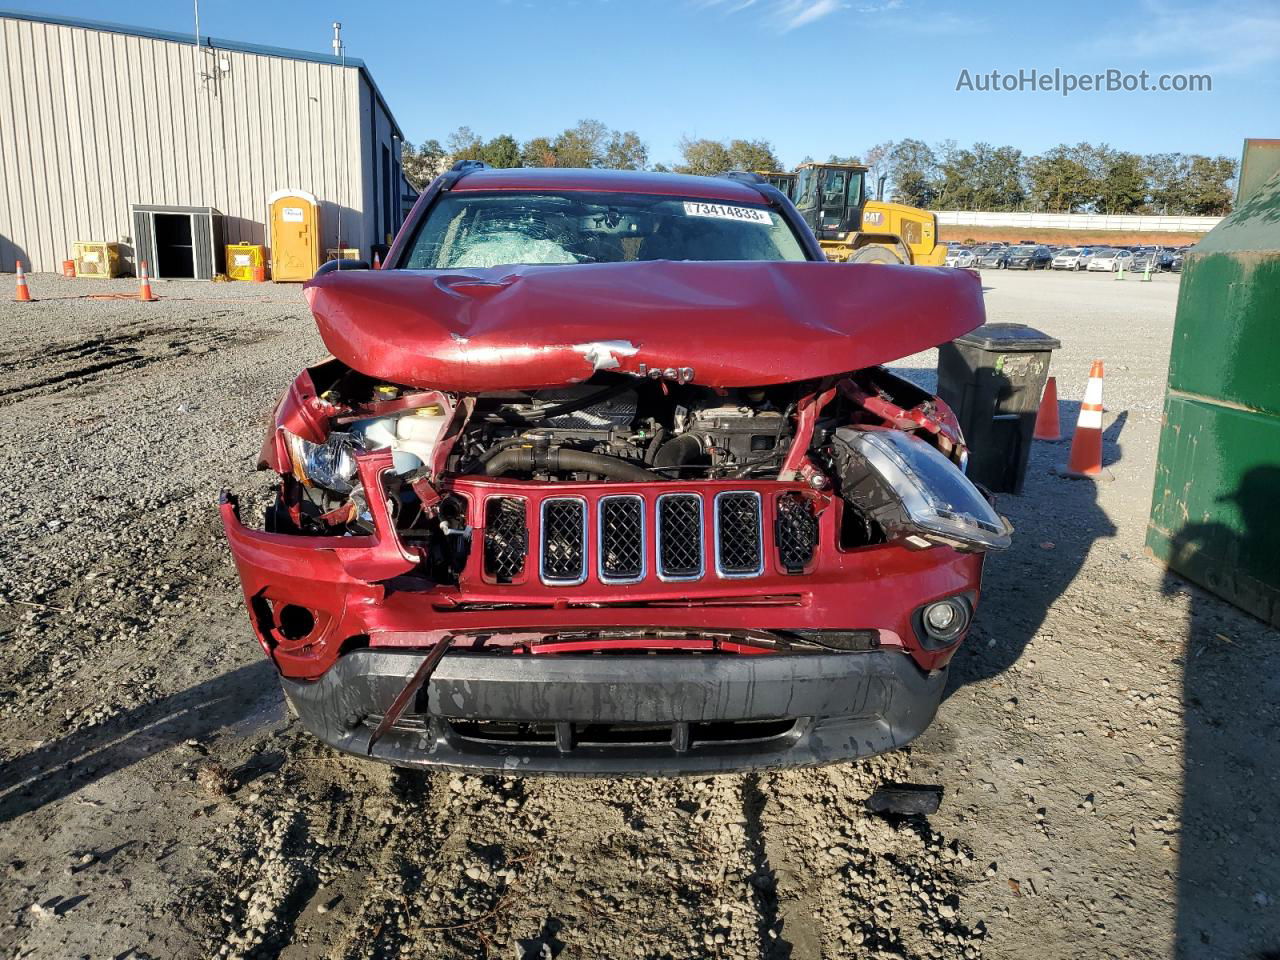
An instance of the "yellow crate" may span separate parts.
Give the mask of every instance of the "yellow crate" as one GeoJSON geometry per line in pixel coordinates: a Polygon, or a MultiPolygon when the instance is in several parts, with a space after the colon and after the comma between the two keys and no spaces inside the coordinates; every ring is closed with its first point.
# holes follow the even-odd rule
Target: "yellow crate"
{"type": "Polygon", "coordinates": [[[226,274],[230,280],[241,281],[253,281],[255,268],[265,267],[265,249],[263,245],[253,244],[227,244],[225,248],[226,274]]]}
{"type": "Polygon", "coordinates": [[[341,259],[348,260],[357,260],[361,259],[360,251],[356,248],[326,248],[326,261],[341,259]]]}
{"type": "Polygon", "coordinates": [[[119,249],[119,244],[106,242],[76,242],[73,246],[73,255],[76,277],[107,278],[115,277],[120,274],[121,264],[119,249]]]}

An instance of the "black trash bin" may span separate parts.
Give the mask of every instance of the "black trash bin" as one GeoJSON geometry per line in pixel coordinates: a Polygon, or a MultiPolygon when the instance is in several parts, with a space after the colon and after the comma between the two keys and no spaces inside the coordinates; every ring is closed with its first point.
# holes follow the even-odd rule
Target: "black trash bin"
{"type": "Polygon", "coordinates": [[[957,413],[969,450],[968,477],[994,492],[1019,493],[1023,487],[1039,403],[1048,372],[1051,352],[1061,346],[1058,340],[1024,324],[994,323],[985,325],[939,348],[938,394],[957,413]]]}

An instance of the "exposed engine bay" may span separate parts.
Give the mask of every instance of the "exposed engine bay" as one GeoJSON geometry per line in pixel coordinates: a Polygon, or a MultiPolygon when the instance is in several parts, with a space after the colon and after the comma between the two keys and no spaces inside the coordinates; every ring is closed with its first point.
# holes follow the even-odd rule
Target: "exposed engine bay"
{"type": "Polygon", "coordinates": [[[618,382],[539,391],[486,394],[479,398],[469,426],[449,463],[454,472],[560,480],[612,479],[638,481],[697,477],[701,478],[744,477],[776,473],[791,433],[787,411],[794,403],[795,390],[784,388],[715,391],[698,387],[619,378],[618,382]]]}
{"type": "Polygon", "coordinates": [[[718,388],[603,373],[582,384],[539,390],[512,390],[468,396],[403,387],[374,380],[334,360],[308,371],[314,440],[281,427],[276,448],[283,479],[278,500],[267,516],[268,530],[332,536],[372,534],[374,525],[356,459],[376,451],[389,452],[393,469],[386,479],[389,509],[399,538],[426,557],[423,572],[435,582],[455,582],[472,546],[466,499],[454,490],[464,480],[564,483],[801,480],[816,495],[841,497],[840,545],[844,550],[898,539],[917,549],[943,542],[961,549],[995,549],[1008,541],[1005,525],[961,473],[966,452],[950,411],[929,393],[877,366],[838,378],[753,388],[718,388]]]}

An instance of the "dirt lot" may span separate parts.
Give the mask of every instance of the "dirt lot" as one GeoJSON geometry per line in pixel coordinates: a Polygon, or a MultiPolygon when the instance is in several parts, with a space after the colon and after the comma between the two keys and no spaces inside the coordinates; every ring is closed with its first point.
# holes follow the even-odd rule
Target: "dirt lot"
{"type": "MultiPolygon", "coordinates": [[[[12,493],[0,507],[0,953],[14,957],[759,958],[1275,957],[1280,949],[1280,844],[1277,829],[1280,686],[1273,631],[1163,571],[1143,555],[1143,541],[1178,277],[1118,283],[1106,275],[985,275],[990,318],[1033,323],[1064,341],[1055,359],[1065,424],[1071,425],[1093,356],[1106,358],[1107,458],[1114,480],[1097,484],[1054,476],[1066,446],[1037,444],[1026,494],[1000,503],[1018,529],[1014,550],[990,560],[978,625],[954,666],[950,693],[932,729],[907,752],[821,770],[676,781],[571,781],[405,775],[331,754],[289,723],[272,672],[253,643],[213,504],[222,485],[255,495],[264,479],[250,471],[270,404],[300,365],[321,352],[297,288],[157,283],[161,304],[66,299],[96,288],[89,282],[35,277],[36,305],[0,304],[0,467],[12,493]],[[926,821],[891,822],[864,814],[860,802],[884,778],[946,785],[943,810],[926,821]]],[[[903,364],[928,383],[934,358],[924,354],[903,364]]]]}

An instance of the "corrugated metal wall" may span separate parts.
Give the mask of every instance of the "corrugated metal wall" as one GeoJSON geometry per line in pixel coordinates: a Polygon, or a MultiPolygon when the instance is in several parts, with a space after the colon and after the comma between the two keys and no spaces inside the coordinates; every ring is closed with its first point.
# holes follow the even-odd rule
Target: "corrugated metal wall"
{"type": "Polygon", "coordinates": [[[226,215],[226,241],[263,243],[267,196],[277,189],[303,189],[321,198],[325,247],[336,246],[339,204],[347,244],[364,248],[380,239],[379,196],[369,189],[381,145],[370,140],[374,129],[390,131],[389,121],[358,69],[55,24],[0,18],[0,270],[13,270],[16,258],[38,271],[56,271],[77,240],[121,241],[131,258],[131,203],[213,206],[226,215]]]}

